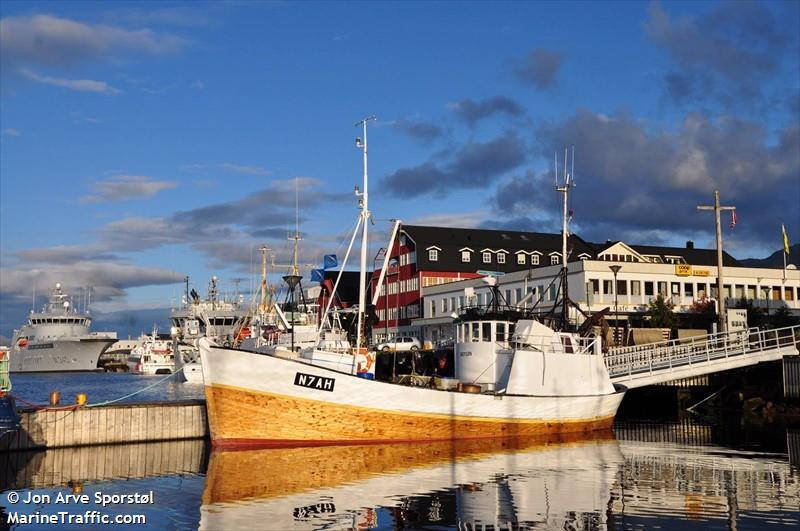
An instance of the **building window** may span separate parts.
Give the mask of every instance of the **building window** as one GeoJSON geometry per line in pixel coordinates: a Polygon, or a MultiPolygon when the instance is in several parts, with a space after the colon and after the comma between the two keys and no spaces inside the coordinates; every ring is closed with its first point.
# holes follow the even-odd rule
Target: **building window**
{"type": "Polygon", "coordinates": [[[532,256],[531,254],[530,261],[531,265],[539,265],[539,255],[537,254],[533,254],[532,256]]]}
{"type": "Polygon", "coordinates": [[[501,264],[505,264],[506,262],[506,254],[504,253],[498,253],[497,258],[498,263],[501,264]]]}
{"type": "Polygon", "coordinates": [[[590,279],[590,285],[591,293],[594,295],[599,295],[600,286],[599,283],[599,279],[590,279]]]}
{"type": "Polygon", "coordinates": [[[645,281],[644,284],[644,292],[645,296],[653,296],[654,294],[654,283],[651,281],[645,281]]]}
{"type": "Polygon", "coordinates": [[[631,288],[631,295],[636,296],[641,296],[641,281],[637,280],[633,280],[630,282],[631,288]]]}
{"type": "Polygon", "coordinates": [[[429,261],[433,262],[438,261],[438,250],[434,249],[430,249],[429,252],[429,261]]]}
{"type": "Polygon", "coordinates": [[[524,253],[518,253],[517,256],[517,264],[520,265],[525,265],[526,263],[526,257],[524,253]]]}
{"type": "Polygon", "coordinates": [[[560,257],[557,255],[553,255],[550,257],[551,265],[556,265],[560,263],[560,257]]]}
{"type": "Polygon", "coordinates": [[[620,295],[627,295],[627,281],[623,280],[617,280],[617,293],[620,295]]]}
{"type": "Polygon", "coordinates": [[[694,293],[694,287],[693,283],[685,283],[684,286],[684,292],[686,297],[693,297],[694,293]]]}
{"type": "Polygon", "coordinates": [[[613,281],[611,280],[603,280],[603,293],[607,295],[609,295],[613,294],[613,281]]]}
{"type": "Polygon", "coordinates": [[[483,263],[491,263],[491,253],[489,252],[484,252],[483,251],[482,256],[483,263]]]}
{"type": "Polygon", "coordinates": [[[431,318],[436,316],[436,304],[435,300],[431,300],[430,303],[431,318]]]}
{"type": "Polygon", "coordinates": [[[461,261],[464,263],[469,263],[471,259],[471,253],[468,251],[462,251],[461,254],[461,261]]]}
{"type": "Polygon", "coordinates": [[[658,294],[662,296],[662,297],[666,297],[668,296],[668,292],[667,288],[668,284],[667,282],[658,282],[658,294]]]}

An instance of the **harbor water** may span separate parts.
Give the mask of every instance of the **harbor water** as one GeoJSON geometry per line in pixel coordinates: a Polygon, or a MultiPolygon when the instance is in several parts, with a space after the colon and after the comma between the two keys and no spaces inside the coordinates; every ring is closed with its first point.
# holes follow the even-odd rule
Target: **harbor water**
{"type": "MultiPolygon", "coordinates": [[[[686,417],[669,421],[619,420],[613,433],[601,433],[591,439],[510,440],[250,450],[229,452],[213,451],[205,440],[61,449],[0,454],[0,529],[224,529],[455,529],[462,530],[519,529],[631,530],[636,529],[800,529],[800,470],[798,466],[800,433],[776,424],[744,428],[740,417],[703,420],[686,417]]],[[[51,389],[66,396],[85,391],[94,402],[118,398],[164,378],[122,374],[16,375],[14,392],[30,402],[45,402],[51,389]]],[[[201,397],[203,389],[167,380],[136,399],[165,400],[201,397]]]]}
{"type": "Polygon", "coordinates": [[[26,407],[26,403],[43,405],[48,403],[51,391],[56,391],[60,393],[62,405],[74,404],[77,393],[86,393],[89,404],[121,399],[120,402],[141,402],[171,400],[203,399],[203,385],[182,383],[178,381],[177,374],[167,378],[163,375],[147,376],[127,373],[101,372],[54,372],[52,373],[15,373],[12,380],[13,384],[12,394],[17,398],[19,407],[26,407]]]}

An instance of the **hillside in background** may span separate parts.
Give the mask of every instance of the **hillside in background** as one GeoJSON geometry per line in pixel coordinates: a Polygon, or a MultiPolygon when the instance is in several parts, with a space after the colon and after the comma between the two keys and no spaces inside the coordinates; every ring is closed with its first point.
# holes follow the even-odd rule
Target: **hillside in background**
{"type": "MultiPolygon", "coordinates": [[[[762,259],[757,259],[751,258],[739,260],[742,265],[746,267],[783,268],[783,248],[771,254],[770,256],[762,259]]],[[[800,268],[800,243],[790,246],[790,253],[787,258],[787,264],[793,264],[799,268],[800,268]]]]}

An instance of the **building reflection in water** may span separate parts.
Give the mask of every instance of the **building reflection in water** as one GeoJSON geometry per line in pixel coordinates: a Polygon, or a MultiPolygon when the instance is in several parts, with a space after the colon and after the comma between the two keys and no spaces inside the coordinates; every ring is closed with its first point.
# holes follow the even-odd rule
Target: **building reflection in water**
{"type": "Polygon", "coordinates": [[[200,516],[200,529],[347,529],[394,528],[479,530],[518,529],[622,529],[664,526],[679,529],[729,529],[761,527],[773,524],[800,525],[800,473],[790,468],[786,455],[760,454],[709,446],[698,446],[667,442],[616,441],[610,433],[591,440],[533,440],[473,441],[384,445],[272,449],[211,453],[200,516]]]}
{"type": "Polygon", "coordinates": [[[74,487],[82,484],[121,479],[138,479],[161,476],[204,473],[207,465],[208,443],[200,439],[149,443],[90,446],[74,448],[60,448],[43,451],[13,452],[0,453],[0,490],[37,489],[57,487],[74,487]]]}

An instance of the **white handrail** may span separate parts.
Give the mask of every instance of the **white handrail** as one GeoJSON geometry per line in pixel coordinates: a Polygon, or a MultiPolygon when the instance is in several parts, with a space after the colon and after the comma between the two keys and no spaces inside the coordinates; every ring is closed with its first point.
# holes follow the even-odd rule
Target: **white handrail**
{"type": "Polygon", "coordinates": [[[605,357],[605,363],[610,375],[615,377],[627,374],[631,378],[636,374],[653,374],[661,371],[670,372],[677,367],[688,366],[757,353],[789,346],[796,348],[800,342],[800,325],[778,329],[762,330],[752,328],[747,331],[736,331],[705,336],[701,339],[693,338],[687,342],[675,340],[667,342],[621,348],[610,351],[605,357]]]}

